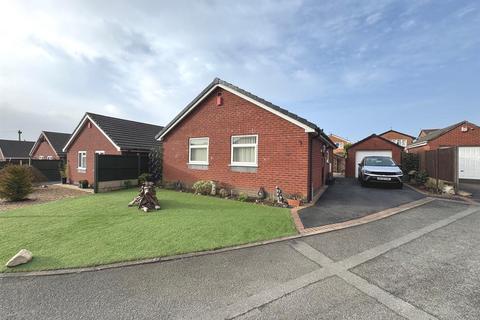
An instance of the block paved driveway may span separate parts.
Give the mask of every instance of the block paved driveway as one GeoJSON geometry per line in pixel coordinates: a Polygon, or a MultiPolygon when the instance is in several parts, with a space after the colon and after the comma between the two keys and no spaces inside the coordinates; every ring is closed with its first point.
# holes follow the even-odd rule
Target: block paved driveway
{"type": "Polygon", "coordinates": [[[299,213],[300,218],[305,228],[316,227],[329,224],[342,222],[358,218],[390,208],[394,207],[424,198],[425,196],[407,187],[401,189],[397,189],[392,186],[379,186],[361,187],[357,179],[349,178],[336,178],[336,182],[329,187],[314,206],[300,210],[299,213]]]}
{"type": "Polygon", "coordinates": [[[369,319],[480,319],[480,207],[436,200],[422,206],[375,222],[334,232],[257,247],[167,262],[77,274],[38,277],[0,278],[0,319],[369,319]]]}

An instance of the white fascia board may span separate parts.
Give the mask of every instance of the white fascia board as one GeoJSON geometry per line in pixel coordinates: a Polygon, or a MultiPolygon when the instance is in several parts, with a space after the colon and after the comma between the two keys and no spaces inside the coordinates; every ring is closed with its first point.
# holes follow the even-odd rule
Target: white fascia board
{"type": "Polygon", "coordinates": [[[71,143],[82,129],[86,121],[88,120],[96,126],[97,128],[118,151],[121,151],[120,147],[114,143],[111,139],[100,127],[91,117],[86,114],[80,124],[72,135],[71,137],[65,146],[62,150],[63,152],[67,152],[67,149],[71,143]]]}
{"type": "Polygon", "coordinates": [[[422,146],[423,146],[427,144],[428,142],[429,141],[425,141],[418,143],[414,143],[410,145],[408,145],[404,148],[408,149],[422,146]]]}

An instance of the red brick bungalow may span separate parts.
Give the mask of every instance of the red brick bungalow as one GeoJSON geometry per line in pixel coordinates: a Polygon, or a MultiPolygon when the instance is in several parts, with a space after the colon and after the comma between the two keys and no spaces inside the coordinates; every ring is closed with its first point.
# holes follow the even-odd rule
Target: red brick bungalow
{"type": "Polygon", "coordinates": [[[88,180],[89,184],[94,184],[94,164],[95,154],[105,154],[118,155],[127,154],[148,153],[152,147],[158,144],[154,136],[164,127],[106,116],[87,112],[83,117],[63,149],[66,153],[69,172],[70,183],[78,183],[79,180],[88,180]]]}
{"type": "Polygon", "coordinates": [[[345,170],[345,177],[358,177],[358,165],[365,156],[390,156],[397,164],[401,164],[401,154],[404,148],[396,143],[376,134],[373,134],[357,142],[350,146],[347,156],[345,170]]]}
{"type": "Polygon", "coordinates": [[[421,130],[418,138],[411,144],[406,147],[408,153],[417,153],[425,151],[434,150],[441,148],[457,146],[468,147],[480,146],[480,127],[468,121],[463,121],[441,129],[427,129],[421,130]]]}
{"type": "Polygon", "coordinates": [[[63,152],[63,148],[69,139],[71,134],[67,133],[51,132],[46,131],[42,131],[39,137],[30,152],[30,156],[32,159],[47,160],[60,160],[66,158],[66,154],[67,153],[63,152]]]}
{"type": "Polygon", "coordinates": [[[309,200],[314,196],[327,181],[330,175],[333,150],[336,146],[321,129],[314,124],[223,80],[216,78],[156,136],[163,144],[164,155],[163,164],[164,181],[180,181],[188,185],[200,180],[215,180],[238,192],[245,192],[254,196],[261,186],[270,196],[274,195],[275,186],[279,186],[285,193],[291,194],[298,193],[309,200]]]}

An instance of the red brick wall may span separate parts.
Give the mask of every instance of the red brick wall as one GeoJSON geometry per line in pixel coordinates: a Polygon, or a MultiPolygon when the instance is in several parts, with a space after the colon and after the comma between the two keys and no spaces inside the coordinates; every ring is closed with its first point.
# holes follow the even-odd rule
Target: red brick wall
{"type": "Polygon", "coordinates": [[[67,161],[69,169],[69,177],[73,183],[77,183],[80,180],[88,180],[90,184],[94,183],[94,157],[95,151],[105,151],[105,154],[121,154],[112,144],[100,131],[93,123],[89,129],[88,125],[89,120],[87,120],[77,137],[69,147],[67,154],[67,161]],[[78,172],[78,151],[87,151],[87,167],[86,172],[78,172]]]}
{"type": "Polygon", "coordinates": [[[356,151],[375,150],[391,150],[393,159],[397,164],[401,164],[401,157],[402,147],[398,147],[378,137],[372,137],[364,141],[349,148],[345,166],[345,173],[346,177],[355,177],[355,166],[356,168],[355,157],[356,151]]]}
{"type": "Polygon", "coordinates": [[[47,160],[47,156],[51,156],[53,160],[58,160],[59,158],[49,143],[42,137],[43,141],[38,144],[37,147],[32,155],[33,160],[34,159],[39,159],[40,156],[43,156],[47,160]]]}
{"type": "Polygon", "coordinates": [[[217,88],[190,114],[164,137],[163,145],[164,149],[164,180],[169,181],[175,181],[179,180],[189,185],[198,180],[214,180],[225,184],[231,188],[253,194],[257,192],[260,187],[264,187],[268,193],[272,194],[276,185],[280,186],[286,193],[301,193],[306,197],[308,193],[308,150],[309,138],[307,133],[301,128],[227,91],[217,88]],[[231,159],[231,135],[258,134],[258,167],[256,173],[246,172],[232,172],[230,165],[231,159]],[[209,137],[209,163],[208,170],[197,170],[188,168],[188,140],[194,137],[209,137]],[[215,102],[216,94],[221,90],[224,102],[222,106],[217,106],[215,102]]]}
{"type": "Polygon", "coordinates": [[[407,145],[412,143],[413,142],[413,138],[407,135],[399,134],[401,133],[394,132],[390,131],[392,132],[388,132],[382,135],[382,137],[388,139],[388,140],[399,139],[406,139],[407,141],[407,145]]]}
{"type": "Polygon", "coordinates": [[[435,139],[428,142],[427,145],[416,148],[409,149],[408,152],[411,153],[417,153],[430,150],[435,150],[441,147],[460,146],[480,146],[480,127],[477,126],[471,123],[467,123],[459,126],[439,137],[435,139]],[[462,132],[461,130],[462,125],[463,127],[468,127],[468,132],[462,132]]]}
{"type": "Polygon", "coordinates": [[[324,184],[323,180],[325,175],[325,168],[326,162],[324,156],[322,155],[322,151],[323,143],[318,139],[312,139],[312,185],[315,194],[324,184]]]}

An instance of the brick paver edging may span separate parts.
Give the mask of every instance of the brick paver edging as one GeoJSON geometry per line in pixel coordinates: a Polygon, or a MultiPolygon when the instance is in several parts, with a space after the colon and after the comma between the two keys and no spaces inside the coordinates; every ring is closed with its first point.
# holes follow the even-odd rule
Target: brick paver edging
{"type": "Polygon", "coordinates": [[[421,206],[436,200],[435,198],[428,197],[405,204],[392,208],[381,211],[376,213],[370,214],[360,218],[347,221],[339,223],[332,224],[316,227],[304,229],[303,234],[306,235],[314,235],[343,229],[364,224],[382,219],[399,213],[408,210],[421,206]]]}
{"type": "Polygon", "coordinates": [[[298,211],[312,206],[316,204],[320,198],[328,188],[328,185],[324,185],[317,193],[313,198],[312,201],[302,206],[298,207],[291,208],[290,212],[294,222],[296,228],[299,233],[304,233],[304,226],[299,216],[298,211]]]}
{"type": "Polygon", "coordinates": [[[5,278],[18,277],[49,276],[98,271],[154,263],[171,261],[194,257],[209,255],[248,248],[266,245],[278,242],[286,241],[347,228],[363,224],[385,218],[398,213],[417,207],[435,200],[435,198],[425,198],[401,206],[389,209],[357,219],[345,222],[313,228],[303,229],[304,231],[296,235],[289,236],[231,247],[227,247],[215,250],[202,251],[165,257],[161,257],[132,261],[123,262],[91,267],[74,268],[42,271],[20,272],[0,273],[0,279],[5,278]]]}

